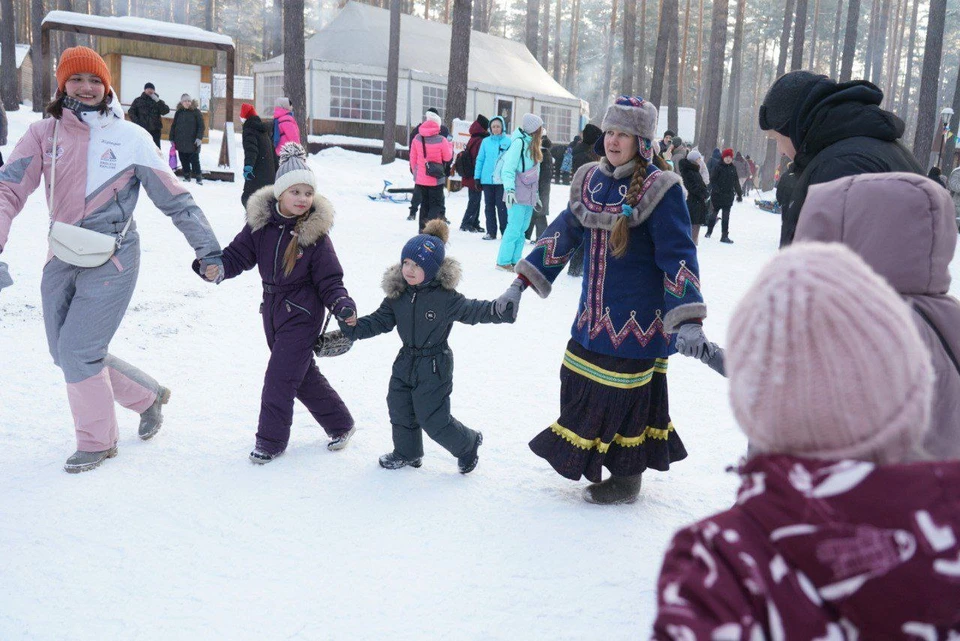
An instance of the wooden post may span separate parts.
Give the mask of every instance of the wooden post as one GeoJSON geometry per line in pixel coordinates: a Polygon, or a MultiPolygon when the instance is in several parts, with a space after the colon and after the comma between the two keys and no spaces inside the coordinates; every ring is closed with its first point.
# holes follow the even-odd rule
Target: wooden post
{"type": "Polygon", "coordinates": [[[44,102],[49,101],[51,96],[51,72],[50,47],[50,31],[45,25],[42,29],[41,42],[42,83],[41,81],[42,92],[41,95],[44,102]]]}
{"type": "Polygon", "coordinates": [[[226,82],[226,107],[225,122],[233,122],[234,118],[234,85],[235,63],[235,49],[231,47],[227,49],[226,82]]]}

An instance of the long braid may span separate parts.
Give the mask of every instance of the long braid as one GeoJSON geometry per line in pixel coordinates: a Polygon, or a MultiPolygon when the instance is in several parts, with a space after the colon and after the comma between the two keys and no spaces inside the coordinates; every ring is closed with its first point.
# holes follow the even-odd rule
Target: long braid
{"type": "Polygon", "coordinates": [[[299,244],[299,239],[303,222],[310,215],[309,213],[299,218],[291,232],[292,238],[285,251],[283,263],[284,267],[284,275],[288,277],[295,267],[300,249],[299,244]]]}
{"type": "MultiPolygon", "coordinates": [[[[643,157],[637,155],[636,160],[637,164],[633,173],[630,185],[624,202],[631,207],[636,207],[639,201],[644,180],[645,180],[648,163],[643,157]]],[[[629,224],[626,216],[620,216],[613,228],[610,238],[610,251],[614,257],[621,258],[626,252],[629,239],[629,224]]]]}

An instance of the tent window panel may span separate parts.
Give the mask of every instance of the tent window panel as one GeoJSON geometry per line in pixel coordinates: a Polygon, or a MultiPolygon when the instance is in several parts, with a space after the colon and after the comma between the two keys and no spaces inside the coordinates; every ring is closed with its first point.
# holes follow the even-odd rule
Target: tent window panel
{"type": "Polygon", "coordinates": [[[554,140],[563,141],[570,141],[573,137],[573,125],[572,110],[559,107],[544,105],[540,105],[540,115],[544,122],[549,133],[554,140]]]}
{"type": "Polygon", "coordinates": [[[385,106],[386,81],[339,76],[330,76],[330,118],[382,122],[384,118],[385,106]]]}
{"type": "Polygon", "coordinates": [[[422,101],[423,111],[426,112],[430,107],[434,108],[439,112],[441,119],[445,119],[445,108],[447,91],[445,87],[439,87],[427,85],[423,85],[422,90],[422,101]]]}

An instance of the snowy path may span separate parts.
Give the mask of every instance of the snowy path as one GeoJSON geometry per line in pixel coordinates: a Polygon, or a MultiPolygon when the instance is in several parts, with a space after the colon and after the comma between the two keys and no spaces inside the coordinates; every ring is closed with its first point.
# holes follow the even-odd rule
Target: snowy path
{"type": "MultiPolygon", "coordinates": [[[[558,409],[558,372],[580,285],[563,274],[548,301],[527,295],[516,326],[456,327],[450,340],[457,360],[453,407],[457,418],[486,434],[478,469],[466,478],[456,473],[456,461],[428,441],[423,469],[388,472],[377,467],[377,456],[391,448],[385,400],[389,369],[399,343],[395,334],[357,344],[348,355],[319,364],[353,412],[360,430],[345,452],[329,453],[323,432],[298,404],[290,447],[281,460],[259,469],[245,459],[253,441],[267,351],[259,324],[259,279],[252,273],[216,288],[200,282],[189,269],[191,249],[144,196],[136,213],[142,239],[141,282],[111,351],[141,366],[174,390],[161,434],[146,444],[136,438],[136,415],[121,410],[120,456],[94,472],[71,477],[60,469],[75,443],[62,379],[47,353],[40,311],[39,280],[45,253],[45,209],[38,191],[15,223],[4,256],[17,283],[0,298],[0,639],[440,639],[637,639],[646,637],[655,608],[655,583],[664,550],[674,529],[731,504],[737,482],[724,468],[737,460],[745,445],[728,408],[725,380],[698,363],[673,357],[670,364],[672,418],[691,455],[667,474],[649,472],[638,504],[606,510],[580,501],[581,485],[562,479],[526,448],[528,440],[555,419],[558,409]]],[[[364,194],[379,191],[382,176],[404,185],[408,175],[402,163],[381,169],[378,158],[333,149],[311,158],[323,193],[333,200],[339,215],[332,236],[361,313],[370,313],[381,301],[380,276],[415,230],[401,205],[370,203],[364,194]]],[[[735,208],[730,247],[714,238],[701,243],[701,271],[710,314],[706,333],[721,344],[732,307],[775,246],[780,219],[744,203],[735,208]]],[[[471,297],[494,298],[512,278],[494,269],[496,244],[453,230],[448,251],[466,266],[461,291],[471,297]]],[[[190,186],[225,245],[243,226],[238,184],[190,186]]],[[[464,192],[448,198],[448,217],[458,226],[467,200],[464,192]]],[[[11,115],[12,143],[34,116],[22,112],[11,115]]],[[[562,209],[566,188],[553,186],[553,211],[562,209]]]]}

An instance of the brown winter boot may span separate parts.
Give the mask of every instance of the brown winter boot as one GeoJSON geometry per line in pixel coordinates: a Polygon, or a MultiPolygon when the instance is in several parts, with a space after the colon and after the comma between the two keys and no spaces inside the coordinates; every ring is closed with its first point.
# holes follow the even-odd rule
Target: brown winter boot
{"type": "Polygon", "coordinates": [[[623,504],[635,503],[641,487],[642,474],[630,476],[613,476],[602,482],[592,484],[583,490],[583,499],[589,503],[602,505],[623,504]]]}

